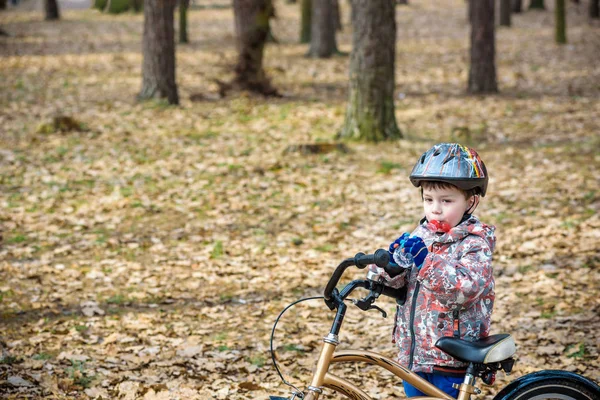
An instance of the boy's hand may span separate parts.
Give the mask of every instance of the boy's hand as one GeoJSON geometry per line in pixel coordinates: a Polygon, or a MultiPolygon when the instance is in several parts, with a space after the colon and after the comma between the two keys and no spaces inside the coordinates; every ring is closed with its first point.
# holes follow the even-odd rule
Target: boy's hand
{"type": "Polygon", "coordinates": [[[398,237],[395,241],[391,243],[389,247],[390,263],[395,264],[396,264],[394,260],[393,255],[396,249],[396,248],[401,247],[403,246],[405,241],[409,238],[410,234],[407,232],[402,235],[402,236],[398,237]]]}
{"type": "Polygon", "coordinates": [[[414,262],[416,267],[419,269],[421,268],[426,257],[428,253],[427,248],[423,240],[419,237],[415,236],[412,236],[404,241],[403,245],[404,251],[410,253],[413,257],[414,262]]]}

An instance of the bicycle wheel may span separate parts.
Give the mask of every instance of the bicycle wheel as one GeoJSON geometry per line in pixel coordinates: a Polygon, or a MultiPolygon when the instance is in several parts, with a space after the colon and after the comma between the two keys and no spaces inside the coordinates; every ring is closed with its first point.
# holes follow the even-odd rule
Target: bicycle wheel
{"type": "Polygon", "coordinates": [[[582,383],[569,379],[546,379],[529,383],[514,391],[504,396],[495,398],[495,400],[600,400],[600,392],[584,385],[582,383]]]}

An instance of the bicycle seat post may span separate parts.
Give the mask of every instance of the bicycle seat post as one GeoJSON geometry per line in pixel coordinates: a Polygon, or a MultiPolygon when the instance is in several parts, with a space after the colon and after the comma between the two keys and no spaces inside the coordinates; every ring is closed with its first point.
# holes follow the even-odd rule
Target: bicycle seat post
{"type": "Polygon", "coordinates": [[[475,382],[477,373],[474,365],[471,361],[466,371],[465,377],[463,383],[459,385],[454,383],[453,387],[459,390],[457,400],[469,400],[472,394],[480,394],[481,390],[475,387],[475,382]]]}

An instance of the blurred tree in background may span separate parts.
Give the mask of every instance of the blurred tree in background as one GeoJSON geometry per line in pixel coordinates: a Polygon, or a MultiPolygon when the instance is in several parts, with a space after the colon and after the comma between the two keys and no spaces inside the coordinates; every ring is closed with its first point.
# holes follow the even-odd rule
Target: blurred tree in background
{"type": "Polygon", "coordinates": [[[470,2],[472,22],[471,23],[470,66],[468,84],[468,92],[473,94],[494,93],[498,91],[497,87],[495,57],[495,37],[494,0],[474,0],[470,2]]]}
{"type": "Polygon", "coordinates": [[[176,0],[146,0],[144,8],[144,27],[142,45],[143,52],[142,75],[142,87],[138,96],[138,100],[154,99],[166,99],[169,104],[179,104],[179,99],[175,76],[175,69],[174,16],[176,0]]]}
{"type": "Polygon", "coordinates": [[[45,20],[56,20],[60,19],[59,4],[58,6],[57,0],[45,0],[44,5],[45,3],[45,20]]]}
{"type": "Polygon", "coordinates": [[[310,39],[310,48],[308,52],[309,56],[317,58],[326,58],[331,56],[337,52],[337,48],[335,36],[336,28],[336,24],[333,1],[336,0],[312,0],[311,32],[310,39]]]}
{"type": "Polygon", "coordinates": [[[529,9],[540,9],[544,10],[545,9],[545,5],[544,0],[531,0],[531,2],[529,6],[529,9]]]}
{"type": "Polygon", "coordinates": [[[236,76],[233,83],[238,88],[252,91],[267,95],[277,95],[277,91],[271,84],[263,68],[263,59],[264,49],[269,33],[269,20],[274,14],[271,0],[233,0],[238,59],[235,69],[236,76]]]}
{"type": "Polygon", "coordinates": [[[600,0],[590,0],[589,7],[589,14],[590,18],[595,19],[596,19],[600,18],[600,0]]]}
{"type": "Polygon", "coordinates": [[[500,25],[503,26],[511,26],[511,15],[512,9],[511,11],[512,5],[511,0],[500,0],[500,25]]]}
{"type": "Polygon", "coordinates": [[[300,39],[300,43],[310,43],[311,37],[311,27],[312,5],[312,0],[301,0],[300,6],[301,8],[301,22],[300,39]]]}
{"type": "Polygon", "coordinates": [[[188,38],[188,31],[187,27],[188,15],[187,17],[190,0],[179,0],[179,43],[188,43],[189,39],[188,38]]]}
{"type": "Polygon", "coordinates": [[[567,42],[566,31],[566,13],[565,0],[556,0],[555,7],[555,38],[556,42],[560,44],[564,44],[567,42]]]}
{"type": "Polygon", "coordinates": [[[339,136],[346,139],[376,141],[388,140],[402,137],[401,132],[397,125],[394,105],[396,37],[395,0],[376,0],[370,1],[352,0],[352,24],[353,30],[351,59],[350,64],[348,101],[344,124],[339,136]]]}

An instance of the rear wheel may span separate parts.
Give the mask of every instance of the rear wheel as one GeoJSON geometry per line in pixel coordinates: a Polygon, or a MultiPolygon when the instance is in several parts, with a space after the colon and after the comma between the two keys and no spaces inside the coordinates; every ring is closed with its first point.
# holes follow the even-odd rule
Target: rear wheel
{"type": "Polygon", "coordinates": [[[578,382],[567,379],[557,379],[555,380],[544,380],[530,383],[502,398],[502,400],[596,400],[600,399],[600,392],[585,386],[578,382]]]}

